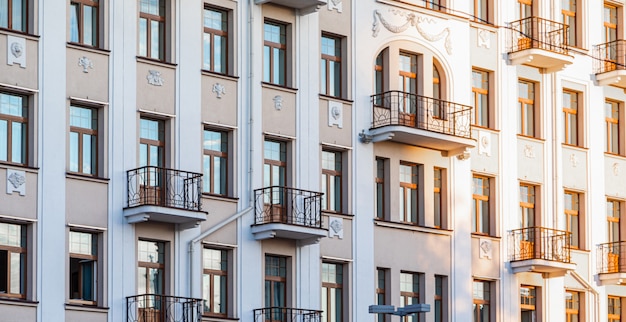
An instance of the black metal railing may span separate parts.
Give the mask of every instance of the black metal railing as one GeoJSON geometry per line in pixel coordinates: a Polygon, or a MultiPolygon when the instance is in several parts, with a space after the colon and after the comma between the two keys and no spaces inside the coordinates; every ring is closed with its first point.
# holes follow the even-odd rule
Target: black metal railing
{"type": "Polygon", "coordinates": [[[277,223],[276,222],[296,225],[317,228],[322,228],[321,207],[323,193],[316,192],[280,186],[271,186],[255,190],[255,224],[277,223]]]}
{"type": "Polygon", "coordinates": [[[133,207],[145,205],[151,205],[176,208],[197,211],[201,211],[202,196],[202,174],[171,169],[149,166],[146,166],[127,171],[128,201],[128,207],[133,207]]]}
{"type": "Polygon", "coordinates": [[[126,298],[127,308],[127,322],[200,322],[202,315],[202,299],[180,297],[151,294],[130,296],[126,298]]]}
{"type": "Polygon", "coordinates": [[[615,70],[626,70],[626,40],[616,40],[614,41],[594,46],[594,73],[596,74],[608,72],[615,70]]]}
{"type": "Polygon", "coordinates": [[[471,138],[471,115],[472,107],[455,103],[404,92],[400,91],[390,91],[377,94],[371,96],[373,111],[372,129],[391,125],[399,125],[466,138],[471,138]]]}
{"type": "Polygon", "coordinates": [[[570,232],[541,227],[531,227],[527,228],[517,229],[509,232],[509,256],[510,261],[517,261],[533,259],[539,259],[569,263],[571,258],[570,256],[571,236],[570,232]]]}
{"type": "Polygon", "coordinates": [[[257,322],[321,322],[321,317],[322,311],[296,308],[274,307],[257,309],[253,310],[254,314],[254,321],[257,322]]]}
{"type": "Polygon", "coordinates": [[[598,272],[602,274],[605,273],[611,273],[626,272],[626,241],[620,241],[608,243],[597,245],[598,272]]]}
{"type": "Polygon", "coordinates": [[[510,53],[534,48],[546,50],[562,54],[568,54],[569,37],[568,30],[569,27],[565,24],[537,17],[529,17],[509,23],[510,36],[507,50],[510,53]]]}

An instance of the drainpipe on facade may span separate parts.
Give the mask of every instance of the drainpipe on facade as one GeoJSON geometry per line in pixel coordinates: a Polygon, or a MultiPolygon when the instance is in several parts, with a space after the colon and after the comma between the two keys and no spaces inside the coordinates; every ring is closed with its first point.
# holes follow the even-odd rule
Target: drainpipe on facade
{"type": "Polygon", "coordinates": [[[594,321],[600,321],[600,301],[599,292],[594,289],[592,285],[587,282],[584,278],[574,271],[569,271],[569,274],[578,282],[582,285],[583,285],[585,289],[593,294],[595,299],[595,313],[596,319],[595,317],[594,321]]]}

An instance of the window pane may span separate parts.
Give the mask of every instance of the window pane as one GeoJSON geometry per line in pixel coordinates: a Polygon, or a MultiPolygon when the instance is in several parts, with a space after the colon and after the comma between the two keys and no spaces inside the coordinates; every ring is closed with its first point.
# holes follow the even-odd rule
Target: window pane
{"type": "Polygon", "coordinates": [[[85,134],[84,133],[82,142],[83,144],[83,153],[82,157],[83,157],[82,171],[83,173],[92,174],[92,162],[96,161],[91,159],[94,151],[92,144],[92,136],[90,135],[85,134]]]}
{"type": "Polygon", "coordinates": [[[25,124],[14,122],[12,122],[12,141],[11,162],[18,163],[25,163],[26,146],[26,128],[25,124]]]}
{"type": "Polygon", "coordinates": [[[22,31],[26,31],[25,24],[25,4],[22,2],[26,0],[14,0],[10,3],[12,3],[12,10],[13,8],[12,17],[12,27],[11,29],[22,31]]]}
{"type": "Polygon", "coordinates": [[[8,122],[5,120],[0,120],[0,161],[8,161],[8,122]]]}
{"type": "Polygon", "coordinates": [[[215,47],[214,52],[215,56],[213,61],[214,67],[213,71],[221,73],[226,73],[226,52],[227,48],[226,37],[220,36],[214,36],[214,43],[215,47]]]}
{"type": "Polygon", "coordinates": [[[150,29],[151,27],[150,33],[151,37],[150,42],[150,57],[157,59],[162,59],[161,54],[161,26],[162,25],[160,22],[152,20],[150,23],[150,29]]]}
{"type": "Polygon", "coordinates": [[[207,33],[204,33],[203,38],[203,68],[207,70],[211,70],[211,34],[207,33]]]}
{"type": "Polygon", "coordinates": [[[147,41],[148,43],[147,36],[148,31],[147,28],[147,19],[143,18],[139,18],[139,55],[142,56],[147,56],[147,41]]]}
{"type": "Polygon", "coordinates": [[[89,6],[84,6],[83,41],[83,43],[88,45],[95,46],[96,44],[95,40],[97,39],[96,33],[97,31],[97,8],[89,6]]]}
{"type": "MultiPolygon", "coordinates": [[[[73,42],[79,42],[79,26],[78,17],[80,16],[79,11],[79,5],[75,3],[72,3],[70,7],[70,41],[73,42]]],[[[3,14],[1,13],[0,13],[1,16],[3,14]]]]}
{"type": "Polygon", "coordinates": [[[8,28],[8,1],[10,0],[0,0],[0,27],[4,28],[8,28]]]}
{"type": "Polygon", "coordinates": [[[271,65],[270,63],[271,59],[270,55],[271,49],[272,48],[268,46],[264,46],[264,52],[263,77],[263,81],[268,82],[272,81],[271,80],[271,65]]]}
{"type": "Polygon", "coordinates": [[[73,172],[78,172],[79,170],[79,137],[78,133],[74,132],[70,132],[69,163],[69,170],[73,172]]]}

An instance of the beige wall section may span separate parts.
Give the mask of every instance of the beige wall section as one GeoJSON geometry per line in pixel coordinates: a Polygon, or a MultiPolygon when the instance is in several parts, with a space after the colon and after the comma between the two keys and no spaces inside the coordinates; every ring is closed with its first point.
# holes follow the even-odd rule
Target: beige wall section
{"type": "Polygon", "coordinates": [[[85,321],[96,322],[106,322],[108,316],[107,312],[92,312],[85,310],[80,310],[68,309],[66,306],[66,311],[65,322],[81,322],[85,321]]]}
{"type": "Polygon", "coordinates": [[[347,98],[351,98],[352,90],[352,58],[353,56],[351,43],[352,39],[352,5],[351,1],[345,0],[341,2],[342,13],[335,9],[329,9],[329,6],[323,6],[318,10],[319,14],[319,23],[321,32],[324,32],[344,37],[343,39],[341,48],[342,52],[341,62],[342,66],[342,97],[347,98]]]}
{"type": "Polygon", "coordinates": [[[262,122],[263,126],[263,131],[278,134],[296,137],[296,91],[287,89],[283,89],[279,87],[265,84],[263,85],[262,104],[263,118],[262,122]],[[281,106],[277,106],[278,97],[280,96],[281,106]]]}
{"type": "MultiPolygon", "coordinates": [[[[203,203],[203,210],[209,212],[207,219],[201,223],[201,231],[204,232],[232,216],[237,212],[237,200],[227,200],[217,197],[208,197],[204,196],[202,201],[203,203]]],[[[237,221],[234,221],[206,237],[203,241],[221,244],[232,245],[237,245],[237,221]]]]}
{"type": "Polygon", "coordinates": [[[501,57],[498,57],[498,51],[493,49],[498,46],[497,29],[484,26],[485,25],[476,25],[472,24],[470,31],[470,40],[471,64],[477,67],[490,70],[497,70],[497,65],[501,57]]]}
{"type": "Polygon", "coordinates": [[[543,278],[541,273],[533,273],[527,272],[525,273],[519,273],[515,275],[517,278],[519,284],[522,285],[522,284],[527,285],[543,286],[545,280],[543,278]]]}
{"type": "Polygon", "coordinates": [[[294,64],[295,58],[295,53],[296,25],[295,10],[290,8],[271,4],[263,4],[262,9],[263,19],[277,22],[286,25],[286,44],[287,50],[285,59],[286,61],[286,75],[285,84],[289,87],[297,87],[294,83],[296,76],[295,72],[296,68],[294,64]]]}
{"type": "Polygon", "coordinates": [[[203,73],[202,80],[202,121],[207,122],[226,125],[232,127],[237,126],[237,100],[239,96],[237,93],[237,79],[208,73],[203,73]],[[223,93],[215,93],[221,89],[223,85],[223,93]]]}
{"type": "Polygon", "coordinates": [[[542,183],[544,175],[543,176],[544,168],[543,170],[544,158],[544,142],[540,140],[532,139],[518,136],[517,145],[518,167],[518,177],[519,179],[527,182],[542,183]]]}
{"type": "Polygon", "coordinates": [[[108,184],[105,182],[96,182],[88,179],[70,178],[66,178],[66,211],[68,223],[79,225],[84,225],[98,227],[107,227],[108,217],[108,184]]]}
{"type": "MultiPolygon", "coordinates": [[[[146,60],[148,59],[137,58],[137,109],[145,110],[172,115],[175,115],[176,71],[176,66],[146,60]],[[148,80],[151,71],[158,73],[162,81],[162,85],[151,85],[148,80]]],[[[160,82],[157,77],[156,82],[160,82]]]]}
{"type": "Polygon", "coordinates": [[[322,238],[320,241],[320,251],[321,255],[331,257],[345,259],[352,259],[352,244],[353,234],[352,229],[353,225],[353,221],[351,217],[343,216],[338,216],[330,214],[323,214],[323,227],[330,229],[328,223],[329,216],[341,218],[343,222],[343,238],[341,239],[337,236],[322,238]]]}
{"type": "MultiPolygon", "coordinates": [[[[353,104],[346,101],[338,100],[334,100],[330,98],[322,97],[320,99],[319,114],[320,131],[319,133],[321,142],[324,143],[334,144],[348,147],[352,146],[352,139],[351,134],[353,133],[352,124],[353,104]],[[337,102],[342,104],[341,116],[342,122],[342,128],[339,128],[337,124],[329,125],[329,102],[337,102]]],[[[331,115],[331,119],[335,124],[334,120],[331,115]]]]}
{"type": "Polygon", "coordinates": [[[108,88],[109,56],[107,52],[104,52],[92,50],[78,49],[79,47],[68,45],[67,50],[67,92],[69,96],[99,101],[102,102],[108,102],[108,88]],[[79,65],[79,61],[82,57],[89,59],[92,65],[91,68],[79,65]]]}
{"type": "Polygon", "coordinates": [[[607,196],[622,198],[626,198],[626,185],[623,183],[626,182],[626,160],[622,157],[613,156],[605,154],[604,160],[605,178],[605,192],[607,196]]]}
{"type": "Polygon", "coordinates": [[[0,31],[0,84],[6,84],[32,89],[38,89],[38,38],[30,36],[25,36],[20,34],[16,34],[0,31]],[[26,43],[24,55],[26,55],[26,67],[24,68],[17,64],[7,65],[7,35],[22,38],[26,38],[26,43]]]}
{"type": "Polygon", "coordinates": [[[37,309],[36,305],[31,304],[23,305],[19,305],[19,302],[6,302],[2,301],[0,304],[0,310],[1,320],[4,322],[16,322],[37,321],[37,309]]]}
{"type": "MultiPolygon", "coordinates": [[[[21,196],[18,192],[12,192],[11,194],[7,194],[7,168],[0,167],[0,216],[5,215],[13,217],[21,217],[31,219],[37,219],[37,185],[38,175],[35,170],[26,170],[25,195],[21,196]]],[[[10,168],[19,171],[23,171],[26,169],[20,168],[10,168]]]]}
{"type": "Polygon", "coordinates": [[[477,236],[473,235],[471,239],[472,247],[472,255],[471,259],[472,271],[473,276],[481,278],[494,279],[500,278],[500,264],[503,262],[500,256],[501,244],[501,240],[498,238],[492,238],[485,236],[477,236]],[[484,256],[481,259],[480,253],[481,241],[491,242],[491,258],[484,256]]]}
{"type": "Polygon", "coordinates": [[[472,137],[477,139],[478,146],[471,150],[471,156],[470,161],[472,166],[472,170],[495,175],[499,172],[499,153],[500,155],[499,146],[500,146],[499,141],[500,137],[499,132],[482,128],[478,129],[472,129],[472,137]],[[483,142],[483,137],[486,137],[487,143],[483,142]]]}
{"type": "Polygon", "coordinates": [[[562,160],[563,164],[561,168],[563,180],[563,185],[565,188],[587,191],[587,151],[584,149],[566,146],[563,146],[562,155],[562,160]]]}
{"type": "MultiPolygon", "coordinates": [[[[571,250],[571,262],[576,263],[576,267],[575,271],[581,276],[585,277],[590,276],[592,267],[595,268],[595,262],[590,262],[590,255],[591,255],[589,251],[579,250],[571,250]]],[[[592,252],[596,252],[595,245],[591,249],[592,252]]]]}

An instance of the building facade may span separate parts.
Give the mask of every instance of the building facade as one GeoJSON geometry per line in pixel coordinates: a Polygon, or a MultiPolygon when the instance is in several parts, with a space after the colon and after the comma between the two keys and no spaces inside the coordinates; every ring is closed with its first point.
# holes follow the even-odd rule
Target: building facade
{"type": "Polygon", "coordinates": [[[0,0],[0,321],[380,321],[395,321],[400,317],[368,313],[370,305],[430,304],[430,311],[401,317],[402,321],[626,321],[626,244],[622,247],[626,222],[626,76],[625,1],[453,0],[138,0],[74,0],[70,1],[0,0]]]}

